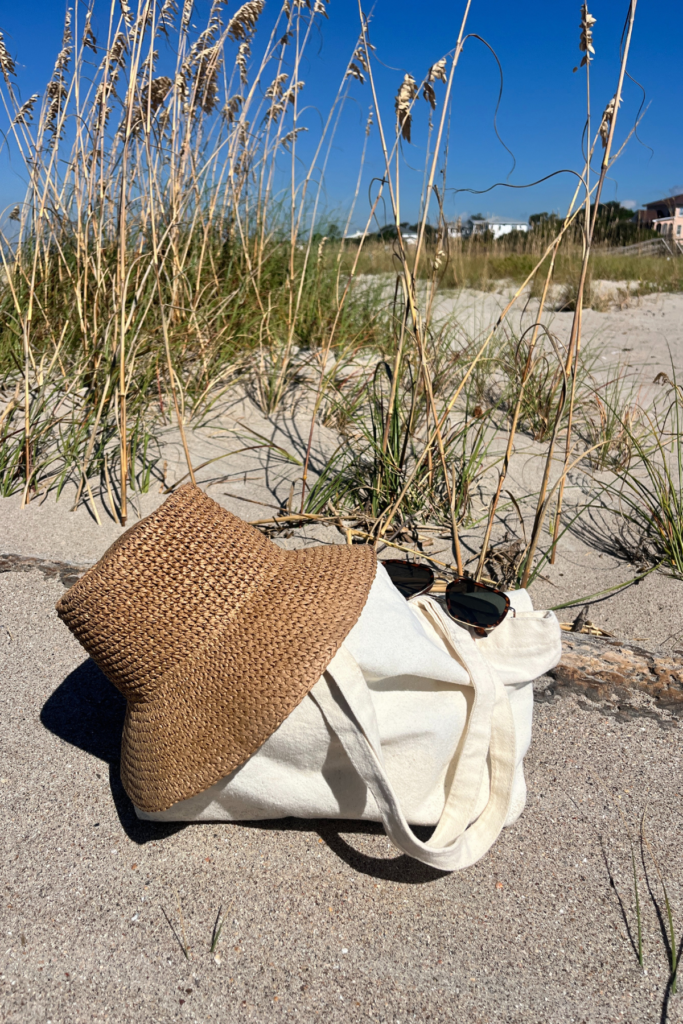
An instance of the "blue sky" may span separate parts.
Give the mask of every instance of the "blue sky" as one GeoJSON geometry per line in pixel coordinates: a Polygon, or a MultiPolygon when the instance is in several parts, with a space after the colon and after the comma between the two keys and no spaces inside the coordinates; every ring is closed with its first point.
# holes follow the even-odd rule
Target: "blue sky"
{"type": "MultiPolygon", "coordinates": [[[[562,168],[582,169],[581,138],[585,116],[585,81],[583,72],[571,73],[581,56],[578,49],[580,5],[572,0],[529,0],[524,4],[500,0],[473,0],[467,30],[483,37],[497,53],[504,71],[504,93],[498,117],[499,133],[518,161],[509,182],[522,185],[562,168]]],[[[633,138],[615,168],[602,196],[638,205],[683,188],[683,138],[675,112],[679,107],[680,7],[671,0],[638,0],[629,71],[644,87],[649,108],[639,131],[643,145],[633,138]]],[[[494,58],[479,40],[468,39],[456,76],[451,112],[448,187],[482,189],[509,176],[511,160],[494,135],[493,118],[500,80],[494,58]]],[[[464,6],[462,1],[375,0],[370,34],[377,52],[376,79],[386,126],[392,132],[394,96],[406,70],[420,81],[428,67],[454,47],[464,6]]],[[[0,0],[0,25],[8,49],[17,59],[22,96],[43,91],[60,45],[64,7],[58,0],[0,0]]],[[[357,0],[329,0],[329,21],[323,21],[301,73],[307,84],[302,96],[308,105],[300,123],[310,126],[301,151],[303,156],[331,102],[354,47],[358,31],[357,0]]],[[[325,180],[325,202],[332,216],[347,208],[354,189],[370,96],[369,86],[354,82],[340,124],[325,180]]],[[[499,189],[482,197],[449,193],[446,208],[448,216],[479,211],[524,219],[539,210],[563,210],[574,186],[570,175],[563,175],[528,190],[499,189]]],[[[614,92],[618,71],[619,43],[628,5],[614,0],[596,0],[589,6],[597,21],[594,30],[596,56],[591,68],[595,119],[614,92]]],[[[413,145],[403,145],[403,209],[407,220],[416,217],[422,174],[428,107],[422,100],[416,110],[413,145]]],[[[0,156],[0,206],[19,200],[23,188],[5,147],[0,156]]],[[[632,125],[643,95],[633,83],[627,82],[617,132],[619,143],[632,125]]],[[[372,139],[356,224],[364,220],[370,178],[383,170],[375,132],[372,139]]],[[[265,23],[280,3],[268,0],[265,23]]],[[[106,19],[110,3],[102,1],[102,20],[106,19]]],[[[206,0],[198,0],[200,12],[208,6],[206,0]]],[[[437,83],[439,101],[445,87],[437,83]]],[[[229,3],[228,16],[239,4],[229,3]]]]}

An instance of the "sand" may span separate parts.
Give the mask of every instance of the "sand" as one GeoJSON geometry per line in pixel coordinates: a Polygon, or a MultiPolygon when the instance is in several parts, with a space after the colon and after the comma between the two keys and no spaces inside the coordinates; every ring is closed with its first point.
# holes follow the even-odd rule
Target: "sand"
{"type": "MultiPolygon", "coordinates": [[[[64,589],[59,581],[35,571],[0,574],[0,804],[3,810],[3,890],[0,902],[0,1019],[14,1022],[313,1020],[352,1021],[582,1022],[683,1020],[683,1006],[669,988],[662,891],[651,858],[636,843],[646,970],[641,972],[634,949],[636,927],[630,841],[647,806],[646,834],[656,850],[679,933],[683,917],[679,722],[657,716],[617,720],[608,708],[571,695],[546,698],[544,680],[538,682],[534,738],[527,762],[529,807],[480,864],[460,874],[442,875],[397,855],[377,826],[288,820],[257,825],[157,826],[138,822],[118,778],[122,701],[55,617],[54,604],[64,589]],[[216,958],[209,953],[213,925],[220,907],[225,920],[216,958]],[[180,949],[184,929],[191,959],[180,949]]],[[[0,501],[0,551],[87,566],[122,532],[105,503],[98,503],[99,527],[86,503],[72,513],[73,491],[56,503],[51,496],[22,510],[17,497],[0,501]]],[[[657,296],[622,310],[586,314],[592,342],[611,358],[621,345],[645,385],[683,352],[683,296],[657,296]]],[[[638,569],[610,546],[610,521],[564,536],[557,561],[530,590],[538,608],[574,601],[559,617],[573,618],[583,597],[633,577],[638,569]]],[[[273,505],[285,500],[301,469],[273,450],[260,448],[223,458],[200,471],[199,479],[213,497],[248,520],[273,515],[273,505]]],[[[646,638],[645,647],[683,647],[680,582],[656,574],[589,609],[592,620],[622,638],[646,638]]],[[[301,459],[308,421],[301,415],[269,422],[245,398],[190,437],[195,464],[256,442],[243,423],[301,459]]],[[[538,476],[538,455],[530,445],[513,465],[512,482],[531,491],[538,476]]],[[[177,434],[170,428],[163,442],[168,482],[185,473],[177,434]]],[[[278,541],[287,546],[344,542],[336,531],[310,528],[278,541]]],[[[497,298],[491,294],[460,296],[482,321],[495,315],[497,298]]],[[[144,515],[164,500],[158,481],[134,502],[144,515]]],[[[321,468],[336,439],[321,429],[314,444],[315,466],[321,468]]],[[[437,536],[428,553],[451,557],[448,541],[437,536]]],[[[475,532],[463,536],[465,550],[477,550],[475,532]]],[[[567,329],[568,314],[556,314],[558,332],[567,329]]],[[[583,486],[579,475],[572,484],[575,501],[583,486]]]]}

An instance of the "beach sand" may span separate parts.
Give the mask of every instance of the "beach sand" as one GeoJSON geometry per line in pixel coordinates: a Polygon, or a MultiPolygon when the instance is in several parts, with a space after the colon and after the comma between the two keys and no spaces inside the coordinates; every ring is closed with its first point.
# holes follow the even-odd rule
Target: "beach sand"
{"type": "MultiPolygon", "coordinates": [[[[683,1021],[681,997],[670,994],[662,889],[650,856],[641,865],[640,817],[647,807],[645,830],[663,872],[678,934],[683,924],[681,778],[681,731],[678,720],[651,713],[618,718],[608,708],[573,695],[546,697],[544,680],[538,683],[534,738],[527,763],[528,809],[479,864],[459,874],[442,875],[396,854],[379,827],[345,822],[282,821],[263,824],[164,826],[138,822],[117,774],[123,702],[58,620],[53,606],[64,590],[59,579],[39,567],[0,573],[0,803],[3,813],[3,890],[0,902],[0,1017],[15,1024],[146,1021],[411,1021],[524,1022],[683,1021]],[[637,965],[631,836],[639,872],[645,971],[637,965]],[[219,908],[225,920],[215,958],[208,949],[219,908]]],[[[50,496],[21,509],[19,496],[0,501],[0,552],[83,566],[93,563],[121,532],[105,501],[98,504],[99,526],[86,502],[72,513],[73,493],[66,490],[58,503],[50,496]]],[[[626,309],[586,314],[585,335],[606,364],[624,352],[644,388],[683,357],[683,295],[644,298],[626,309]]],[[[575,602],[558,617],[572,619],[586,596],[632,578],[639,570],[612,544],[613,521],[603,515],[563,536],[556,561],[530,589],[536,607],[575,602]]],[[[212,497],[246,519],[267,518],[287,496],[301,469],[270,448],[251,448],[207,465],[197,476],[212,497]]],[[[683,649],[682,583],[654,573],[640,583],[590,607],[591,620],[620,638],[640,638],[646,648],[683,649]]],[[[255,430],[300,459],[305,448],[308,419],[302,414],[269,422],[245,399],[234,400],[206,429],[189,433],[194,465],[256,443],[255,430]]],[[[538,452],[531,443],[515,459],[510,476],[512,492],[532,491],[539,474],[538,452]]],[[[185,471],[177,432],[168,428],[163,449],[167,482],[178,481],[185,471]]],[[[278,540],[288,547],[345,541],[334,529],[310,527],[278,540]]],[[[459,299],[484,330],[502,296],[469,294],[459,299]]],[[[147,495],[134,496],[130,524],[165,499],[158,480],[147,495]]],[[[321,467],[337,441],[332,431],[317,431],[313,465],[321,467]]],[[[451,561],[449,540],[436,534],[426,553],[451,561]]],[[[568,504],[580,502],[585,482],[577,473],[568,492],[568,504]]],[[[463,534],[464,551],[476,551],[477,531],[463,534]]],[[[554,330],[567,332],[570,314],[556,313],[554,330]]],[[[521,502],[527,519],[533,504],[521,502]]]]}

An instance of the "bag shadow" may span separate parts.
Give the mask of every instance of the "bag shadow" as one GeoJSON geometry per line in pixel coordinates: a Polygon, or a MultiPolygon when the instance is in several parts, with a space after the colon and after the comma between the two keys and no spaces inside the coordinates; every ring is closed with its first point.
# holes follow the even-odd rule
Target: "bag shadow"
{"type": "MultiPolygon", "coordinates": [[[[404,854],[384,858],[371,856],[358,851],[341,835],[361,835],[386,836],[381,824],[368,821],[333,819],[308,819],[288,818],[282,819],[239,823],[264,830],[315,832],[330,850],[354,870],[378,879],[412,885],[426,884],[451,874],[424,864],[404,854]]],[[[413,826],[413,833],[425,843],[435,829],[428,826],[413,826]]]]}
{"type": "Polygon", "coordinates": [[[185,827],[186,823],[155,823],[138,819],[133,806],[122,785],[119,772],[121,739],[126,706],[126,701],[91,659],[87,659],[66,677],[46,701],[41,711],[40,719],[43,726],[62,740],[84,751],[108,765],[110,790],[121,825],[129,838],[139,845],[168,837],[185,827]]]}
{"type": "MultiPolygon", "coordinates": [[[[371,856],[359,852],[344,839],[340,833],[360,833],[384,836],[384,828],[378,823],[353,821],[349,822],[326,821],[317,823],[316,830],[318,834],[333,852],[355,870],[378,879],[412,885],[429,883],[445,876],[449,873],[424,864],[404,854],[385,859],[371,856]]],[[[413,826],[413,832],[423,842],[427,840],[434,830],[433,828],[413,826]]]]}
{"type": "MultiPolygon", "coordinates": [[[[133,806],[122,785],[119,772],[121,740],[126,706],[125,700],[91,659],[85,659],[57,688],[46,701],[41,711],[40,719],[43,726],[63,741],[108,764],[111,795],[122,827],[129,838],[138,845],[167,838],[196,823],[182,822],[152,822],[138,819],[133,806]]],[[[424,884],[443,877],[446,873],[423,864],[405,855],[385,859],[366,855],[354,849],[340,834],[385,835],[382,826],[373,822],[333,819],[306,820],[289,817],[280,819],[236,822],[230,823],[231,827],[284,831],[315,832],[334,854],[356,871],[378,879],[406,884],[424,884]]],[[[434,829],[426,827],[414,827],[415,834],[425,842],[434,829]]]]}

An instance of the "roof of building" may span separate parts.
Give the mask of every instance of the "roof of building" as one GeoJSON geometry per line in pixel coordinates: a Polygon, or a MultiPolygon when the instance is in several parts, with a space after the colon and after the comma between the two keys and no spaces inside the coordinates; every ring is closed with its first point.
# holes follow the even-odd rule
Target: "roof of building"
{"type": "Polygon", "coordinates": [[[661,199],[644,204],[644,208],[648,209],[663,206],[672,206],[683,204],[683,194],[665,197],[661,199]]]}

